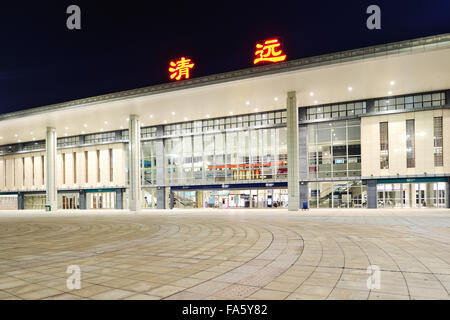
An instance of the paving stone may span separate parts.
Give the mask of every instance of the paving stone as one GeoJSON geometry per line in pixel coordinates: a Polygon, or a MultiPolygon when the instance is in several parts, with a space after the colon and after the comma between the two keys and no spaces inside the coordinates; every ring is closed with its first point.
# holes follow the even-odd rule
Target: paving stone
{"type": "Polygon", "coordinates": [[[230,299],[450,299],[450,215],[447,210],[339,210],[315,209],[305,214],[288,212],[282,209],[266,210],[235,210],[231,216],[229,210],[173,211],[144,211],[132,214],[103,211],[99,212],[49,213],[38,212],[0,213],[0,299],[230,299]],[[81,290],[69,290],[66,286],[68,265],[78,265],[81,269],[81,290]],[[379,289],[367,290],[368,265],[377,265],[381,272],[379,289]]]}

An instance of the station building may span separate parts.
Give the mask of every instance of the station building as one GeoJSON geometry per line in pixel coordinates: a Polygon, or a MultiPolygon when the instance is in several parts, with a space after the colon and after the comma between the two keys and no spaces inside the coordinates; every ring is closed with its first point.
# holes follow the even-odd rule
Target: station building
{"type": "Polygon", "coordinates": [[[296,211],[306,202],[310,208],[450,208],[450,34],[439,35],[290,61],[115,93],[0,115],[0,210],[33,209],[110,209],[227,208],[285,208],[296,211]]]}

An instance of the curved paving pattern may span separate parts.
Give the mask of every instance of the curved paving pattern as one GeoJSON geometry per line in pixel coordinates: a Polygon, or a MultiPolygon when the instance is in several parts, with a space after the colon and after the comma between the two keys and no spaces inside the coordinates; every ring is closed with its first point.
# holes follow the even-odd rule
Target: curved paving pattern
{"type": "Polygon", "coordinates": [[[0,299],[331,299],[450,299],[450,210],[399,211],[323,210],[291,214],[281,210],[253,211],[192,211],[129,213],[98,212],[53,214],[33,213],[0,213],[0,299]],[[66,286],[68,265],[78,265],[81,269],[81,289],[69,290],[66,286]],[[378,266],[380,270],[380,288],[367,289],[368,265],[378,266]]]}

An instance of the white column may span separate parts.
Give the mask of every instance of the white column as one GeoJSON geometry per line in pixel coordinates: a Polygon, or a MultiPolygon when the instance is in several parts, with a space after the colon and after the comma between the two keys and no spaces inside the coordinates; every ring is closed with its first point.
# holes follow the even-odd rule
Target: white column
{"type": "Polygon", "coordinates": [[[129,207],[131,211],[135,211],[140,210],[141,205],[140,201],[141,197],[141,189],[140,166],[140,125],[139,116],[135,115],[131,115],[129,123],[129,165],[130,171],[129,202],[129,207]]]}
{"type": "Polygon", "coordinates": [[[288,163],[288,211],[299,211],[299,164],[298,141],[298,111],[296,99],[296,91],[292,91],[287,93],[287,141],[288,163]]]}
{"type": "Polygon", "coordinates": [[[51,205],[51,211],[57,211],[57,200],[56,177],[56,153],[57,141],[56,132],[55,128],[47,127],[46,138],[46,170],[45,174],[46,180],[45,182],[46,186],[46,205],[51,205]]]}

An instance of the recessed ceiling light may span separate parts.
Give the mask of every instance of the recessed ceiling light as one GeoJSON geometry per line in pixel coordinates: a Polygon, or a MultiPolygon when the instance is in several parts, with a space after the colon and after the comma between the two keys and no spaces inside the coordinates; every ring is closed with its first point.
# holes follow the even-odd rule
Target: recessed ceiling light
{"type": "Polygon", "coordinates": [[[175,112],[172,112],[172,115],[175,115],[175,112]]]}
{"type": "Polygon", "coordinates": [[[277,101],[278,101],[278,97],[275,97],[274,100],[277,101]]]}
{"type": "Polygon", "coordinates": [[[231,111],[230,110],[229,115],[232,115],[234,113],[231,111]]]}
{"type": "Polygon", "coordinates": [[[65,127],[65,130],[68,130],[68,127],[65,127]]]}
{"type": "Polygon", "coordinates": [[[206,118],[209,118],[211,116],[208,114],[207,113],[206,118]]]}
{"type": "Polygon", "coordinates": [[[123,129],[123,126],[121,124],[120,129],[123,129]]]}
{"type": "Polygon", "coordinates": [[[314,96],[314,92],[310,92],[309,94],[311,97],[314,96]]]}
{"type": "Polygon", "coordinates": [[[131,119],[127,118],[126,117],[126,121],[129,121],[131,119]]]}
{"type": "Polygon", "coordinates": [[[246,101],[246,105],[249,105],[251,103],[248,101],[246,101]]]}
{"type": "Polygon", "coordinates": [[[184,117],[184,121],[187,121],[189,119],[186,117],[184,117]]]}
{"type": "Polygon", "coordinates": [[[388,95],[392,95],[392,91],[390,91],[389,90],[388,95]]]}
{"type": "Polygon", "coordinates": [[[317,104],[319,102],[316,100],[314,100],[314,104],[317,104]]]}
{"type": "Polygon", "coordinates": [[[150,118],[153,118],[153,115],[151,113],[150,118]]]}
{"type": "Polygon", "coordinates": [[[390,81],[390,85],[392,86],[395,85],[395,81],[390,81]]]}
{"type": "Polygon", "coordinates": [[[30,135],[33,135],[35,133],[31,132],[30,131],[30,135]]]}
{"type": "Polygon", "coordinates": [[[162,121],[166,124],[167,122],[167,120],[162,121]]]}
{"type": "Polygon", "coordinates": [[[100,131],[103,132],[103,130],[105,129],[101,128],[100,131]]]}
{"type": "Polygon", "coordinates": [[[87,124],[84,124],[85,129],[87,126],[87,124]]]}
{"type": "Polygon", "coordinates": [[[34,137],[31,139],[34,141],[37,139],[34,137]]]}
{"type": "Polygon", "coordinates": [[[353,88],[352,87],[348,87],[348,91],[352,91],[353,88]]]}
{"type": "Polygon", "coordinates": [[[107,125],[108,123],[108,121],[105,121],[104,124],[107,125]]]}
{"type": "Polygon", "coordinates": [[[19,142],[23,141],[19,139],[18,142],[19,142]]]}
{"type": "Polygon", "coordinates": [[[4,138],[2,137],[0,137],[0,140],[4,138]]]}
{"type": "MultiPolygon", "coordinates": [[[[69,134],[65,133],[64,136],[67,136],[69,134]]],[[[34,138],[33,139],[34,141],[34,138]]]]}
{"type": "Polygon", "coordinates": [[[82,134],[85,134],[85,131],[81,131],[82,134]]]}
{"type": "Polygon", "coordinates": [[[258,108],[255,108],[254,111],[257,112],[258,110],[258,108]]]}
{"type": "Polygon", "coordinates": [[[15,137],[18,137],[18,134],[15,134],[15,137]]]}

